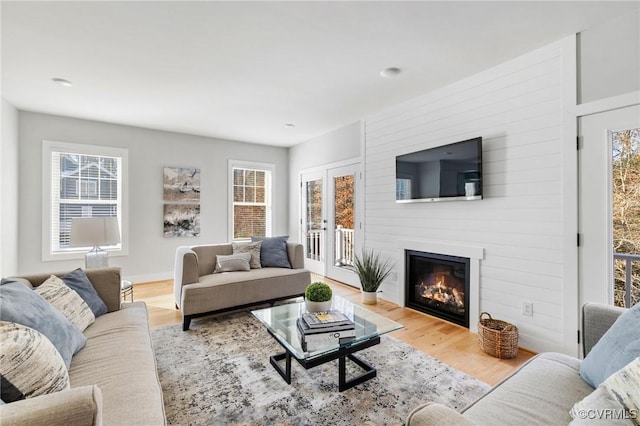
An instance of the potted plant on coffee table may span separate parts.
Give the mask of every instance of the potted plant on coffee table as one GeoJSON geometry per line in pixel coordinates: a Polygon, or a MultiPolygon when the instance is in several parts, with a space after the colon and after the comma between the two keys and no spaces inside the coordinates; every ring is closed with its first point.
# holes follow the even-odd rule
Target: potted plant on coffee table
{"type": "Polygon", "coordinates": [[[354,255],[354,269],[361,283],[362,295],[362,300],[364,304],[377,304],[377,292],[381,284],[390,274],[392,270],[392,262],[388,259],[384,261],[380,258],[380,254],[371,249],[369,250],[363,249],[360,255],[354,255]]]}
{"type": "Polygon", "coordinates": [[[322,282],[313,282],[306,287],[305,292],[305,303],[308,312],[328,312],[331,308],[332,290],[330,286],[322,282]]]}

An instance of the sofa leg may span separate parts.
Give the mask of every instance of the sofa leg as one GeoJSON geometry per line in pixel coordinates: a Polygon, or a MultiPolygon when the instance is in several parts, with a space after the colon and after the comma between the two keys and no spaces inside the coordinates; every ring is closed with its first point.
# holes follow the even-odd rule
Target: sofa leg
{"type": "Polygon", "coordinates": [[[185,316],[183,319],[183,331],[185,331],[189,329],[191,321],[191,318],[185,316]]]}
{"type": "Polygon", "coordinates": [[[175,305],[175,309],[178,310],[180,309],[178,305],[177,304],[176,302],[175,305]]]}

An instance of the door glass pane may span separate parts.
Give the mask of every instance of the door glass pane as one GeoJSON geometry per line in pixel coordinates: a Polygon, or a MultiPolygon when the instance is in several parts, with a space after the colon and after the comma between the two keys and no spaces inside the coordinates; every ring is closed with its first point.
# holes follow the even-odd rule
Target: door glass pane
{"type": "Polygon", "coordinates": [[[349,266],[353,266],[354,245],[355,241],[354,236],[355,231],[354,224],[355,205],[354,201],[354,174],[334,177],[334,191],[335,197],[334,204],[335,216],[334,220],[335,226],[335,240],[333,257],[335,266],[340,267],[349,266]]]}
{"type": "Polygon", "coordinates": [[[306,181],[306,227],[307,239],[306,237],[307,251],[307,258],[310,259],[320,261],[321,257],[323,241],[322,234],[323,227],[322,196],[322,179],[306,181]]]}
{"type": "Polygon", "coordinates": [[[640,133],[640,129],[636,128],[611,133],[612,147],[613,216],[614,291],[614,305],[629,307],[635,305],[640,299],[640,133]]]}

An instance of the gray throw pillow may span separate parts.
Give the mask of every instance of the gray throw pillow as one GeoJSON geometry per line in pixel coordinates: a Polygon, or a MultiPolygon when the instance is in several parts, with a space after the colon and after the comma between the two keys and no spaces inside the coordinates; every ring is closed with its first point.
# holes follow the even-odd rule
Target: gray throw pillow
{"type": "Polygon", "coordinates": [[[628,364],[635,358],[640,356],[640,304],[636,304],[621,315],[600,339],[583,360],[580,367],[580,376],[595,389],[610,376],[628,364]]]}
{"type": "Polygon", "coordinates": [[[72,356],[80,350],[85,344],[87,339],[67,318],[33,290],[26,287],[22,284],[15,282],[0,286],[0,320],[18,323],[37,330],[50,340],[61,355],[68,370],[72,356]]]}
{"type": "Polygon", "coordinates": [[[251,253],[239,253],[241,254],[225,255],[216,255],[216,267],[214,273],[230,272],[237,271],[250,271],[250,265],[251,253]]]}
{"type": "Polygon", "coordinates": [[[261,269],[261,261],[260,254],[262,241],[257,242],[245,243],[232,243],[233,249],[233,254],[246,253],[251,253],[250,268],[253,269],[261,269]]]}
{"type": "Polygon", "coordinates": [[[78,268],[73,271],[68,273],[61,277],[60,277],[67,286],[77,292],[82,299],[88,304],[95,317],[97,317],[108,312],[107,307],[96,291],[86,274],[82,269],[78,268]]]}
{"type": "Polygon", "coordinates": [[[262,267],[269,267],[292,268],[288,258],[287,245],[288,236],[279,236],[277,237],[252,237],[252,242],[262,241],[260,257],[262,267]]]}

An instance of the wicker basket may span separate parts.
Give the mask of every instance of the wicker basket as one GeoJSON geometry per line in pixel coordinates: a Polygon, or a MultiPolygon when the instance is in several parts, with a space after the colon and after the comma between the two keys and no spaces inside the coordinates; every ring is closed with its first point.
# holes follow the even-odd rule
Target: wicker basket
{"type": "Polygon", "coordinates": [[[504,321],[492,319],[491,315],[486,312],[482,312],[479,317],[478,332],[480,348],[489,355],[502,359],[507,359],[516,358],[518,351],[518,330],[516,326],[504,321]],[[489,318],[482,318],[486,316],[489,318]]]}

